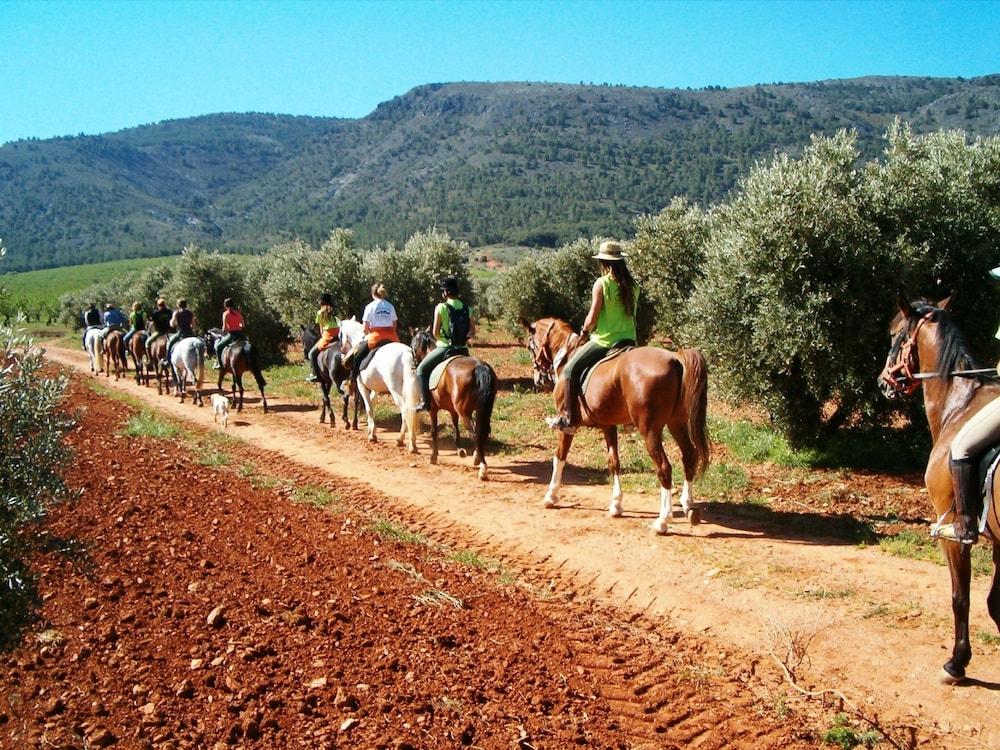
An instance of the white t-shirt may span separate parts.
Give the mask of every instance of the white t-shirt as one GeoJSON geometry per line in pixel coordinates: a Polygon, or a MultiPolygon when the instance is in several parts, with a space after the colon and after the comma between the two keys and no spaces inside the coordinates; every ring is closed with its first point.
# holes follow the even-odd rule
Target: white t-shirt
{"type": "Polygon", "coordinates": [[[362,318],[362,322],[368,324],[370,328],[390,328],[397,320],[396,312],[392,304],[383,299],[377,299],[369,303],[365,309],[362,318]]]}

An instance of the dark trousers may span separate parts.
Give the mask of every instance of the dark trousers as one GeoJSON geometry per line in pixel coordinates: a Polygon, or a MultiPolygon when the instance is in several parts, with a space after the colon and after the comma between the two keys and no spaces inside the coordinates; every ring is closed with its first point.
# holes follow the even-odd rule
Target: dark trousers
{"type": "Polygon", "coordinates": [[[430,380],[431,374],[435,367],[450,356],[469,356],[469,350],[466,346],[459,347],[447,346],[445,347],[438,347],[430,351],[418,365],[416,371],[420,383],[422,396],[424,405],[429,407],[431,401],[430,380]]]}

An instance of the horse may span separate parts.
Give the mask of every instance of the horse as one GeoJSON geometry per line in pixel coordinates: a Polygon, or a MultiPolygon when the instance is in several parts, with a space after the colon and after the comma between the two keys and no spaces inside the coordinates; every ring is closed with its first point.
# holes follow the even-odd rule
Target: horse
{"type": "MultiPolygon", "coordinates": [[[[224,351],[219,372],[217,387],[222,392],[223,379],[227,373],[233,376],[232,392],[237,412],[242,412],[244,397],[244,389],[242,381],[242,377],[245,372],[250,371],[255,379],[259,389],[264,413],[267,413],[267,403],[264,389],[266,385],[261,369],[258,363],[256,351],[246,338],[232,342],[224,351]],[[238,389],[239,395],[238,401],[236,395],[238,389]]],[[[211,327],[207,332],[204,338],[208,356],[216,356],[215,345],[226,333],[220,329],[211,327]]]]}
{"type": "MultiPolygon", "coordinates": [[[[325,423],[327,412],[330,416],[330,426],[335,428],[336,420],[335,414],[330,399],[330,392],[335,385],[339,390],[341,386],[349,377],[350,373],[349,369],[343,365],[343,354],[338,341],[319,354],[318,361],[320,377],[319,383],[322,396],[322,405],[320,419],[321,423],[325,423]]],[[[308,353],[319,339],[319,334],[316,326],[310,327],[301,326],[301,334],[304,357],[308,357],[308,353]]],[[[349,395],[343,395],[342,421],[346,429],[351,428],[348,417],[349,395]]],[[[355,398],[355,421],[354,428],[357,429],[357,420],[358,404],[355,398]]]]}
{"type": "MultiPolygon", "coordinates": [[[[411,348],[398,342],[390,342],[377,347],[373,352],[367,366],[359,372],[357,393],[361,398],[366,411],[369,441],[377,442],[375,431],[376,427],[372,403],[376,394],[388,393],[401,413],[401,427],[397,443],[398,447],[408,443],[408,452],[417,453],[416,437],[418,424],[416,407],[420,399],[419,386],[415,372],[416,364],[411,348]]],[[[365,334],[361,323],[353,319],[340,321],[340,336],[346,350],[358,343],[365,334]]],[[[357,410],[356,406],[354,428],[357,429],[357,410]]]]}
{"type": "Polygon", "coordinates": [[[99,327],[91,327],[85,332],[84,345],[89,357],[91,371],[95,375],[99,375],[102,371],[106,371],[104,352],[104,342],[103,329],[99,327]]]}
{"type": "Polygon", "coordinates": [[[127,361],[124,360],[124,354],[123,335],[121,331],[117,329],[112,329],[104,339],[103,345],[105,357],[110,365],[105,372],[109,378],[111,366],[114,367],[116,381],[120,378],[123,370],[127,370],[127,361]]]}
{"type": "MultiPolygon", "coordinates": [[[[700,523],[700,513],[694,506],[691,483],[703,474],[710,464],[710,447],[706,425],[707,403],[707,370],[704,357],[697,349],[681,349],[677,352],[651,347],[637,347],[596,365],[591,371],[585,393],[581,397],[581,426],[597,427],[603,431],[608,454],[608,469],[612,479],[612,496],[608,511],[610,517],[620,517],[623,511],[618,448],[617,425],[633,425],[642,435],[646,449],[655,465],[660,487],[660,510],[651,527],[658,534],[668,534],[668,522],[673,516],[672,467],[663,447],[662,434],[665,425],[680,449],[684,472],[684,481],[680,499],[682,510],[692,525],[700,523]]],[[[572,354],[584,342],[567,322],[554,318],[543,318],[532,323],[524,322],[529,334],[527,345],[532,361],[535,385],[556,384],[556,396],[565,384],[556,380],[572,354]]],[[[544,500],[545,508],[557,507],[562,483],[562,474],[573,438],[572,431],[562,431],[553,460],[553,472],[544,500]]]]}
{"type": "MultiPolygon", "coordinates": [[[[924,298],[909,304],[900,294],[897,298],[898,312],[890,327],[891,344],[878,384],[884,396],[894,400],[912,396],[922,385],[925,411],[933,441],[924,476],[928,496],[941,523],[954,509],[954,495],[949,463],[951,443],[963,425],[986,404],[1000,396],[1000,384],[989,382],[979,374],[964,375],[962,371],[977,370],[976,363],[948,311],[949,297],[933,305],[924,298]]],[[[969,633],[971,546],[941,538],[940,544],[948,566],[951,580],[954,635],[952,654],[943,666],[942,680],[951,685],[962,680],[972,655],[969,633]]],[[[1000,502],[1000,482],[995,482],[983,533],[992,543],[994,573],[987,603],[990,616],[1000,630],[1000,518],[997,513],[1000,502]]]]}
{"type": "MultiPolygon", "coordinates": [[[[479,468],[478,476],[480,480],[487,480],[487,466],[485,456],[486,443],[491,432],[491,418],[497,390],[497,376],[490,365],[474,357],[468,356],[459,356],[446,361],[446,365],[432,394],[431,402],[428,406],[431,420],[431,463],[436,465],[438,454],[438,411],[443,410],[450,413],[455,434],[456,451],[459,457],[465,457],[466,451],[460,447],[459,419],[474,437],[473,465],[479,468]]],[[[416,331],[411,342],[411,348],[418,362],[437,346],[428,329],[416,331]]]]}
{"type": "MultiPolygon", "coordinates": [[[[148,371],[152,371],[156,378],[158,394],[162,395],[165,389],[169,395],[170,389],[170,367],[165,364],[169,334],[164,333],[156,337],[145,349],[148,357],[147,370],[147,385],[148,383],[148,371]]],[[[155,329],[151,321],[147,327],[147,334],[151,337],[155,329]]]]}
{"type": "Polygon", "coordinates": [[[147,369],[146,354],[146,346],[147,334],[143,331],[136,331],[129,341],[129,350],[132,355],[135,366],[135,375],[137,384],[142,385],[145,379],[145,385],[149,386],[149,374],[147,369]]]}
{"type": "MultiPolygon", "coordinates": [[[[178,341],[174,346],[171,352],[171,363],[177,376],[176,392],[183,404],[187,391],[187,380],[190,375],[192,381],[194,392],[192,403],[202,406],[203,402],[201,391],[203,386],[206,351],[206,344],[202,339],[196,336],[189,336],[178,341]]],[[[168,392],[169,390],[169,372],[168,375],[168,392]]]]}

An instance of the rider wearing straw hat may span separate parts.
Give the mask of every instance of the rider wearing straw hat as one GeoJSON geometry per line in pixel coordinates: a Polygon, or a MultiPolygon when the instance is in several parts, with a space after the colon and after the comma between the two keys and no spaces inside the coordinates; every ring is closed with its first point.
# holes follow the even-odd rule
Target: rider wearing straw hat
{"type": "MultiPolygon", "coordinates": [[[[980,503],[982,492],[978,477],[979,463],[986,451],[1000,441],[1000,398],[996,398],[971,417],[962,427],[951,443],[949,459],[955,504],[952,524],[932,524],[931,535],[969,545],[975,544],[978,539],[980,503]]],[[[993,278],[1000,280],[1000,266],[989,271],[993,278]]],[[[1000,340],[1000,329],[994,336],[1000,340]]],[[[997,370],[1000,375],[1000,363],[997,370]]]]}
{"type": "Polygon", "coordinates": [[[580,422],[579,403],[581,379],[584,372],[603,358],[615,346],[634,345],[637,339],[635,316],[637,307],[638,289],[625,261],[626,254],[621,243],[614,241],[603,241],[598,253],[592,257],[600,261],[602,273],[592,288],[592,302],[581,331],[581,337],[590,339],[577,349],[566,365],[556,389],[556,396],[560,403],[560,416],[546,420],[552,429],[574,430],[580,422]]]}

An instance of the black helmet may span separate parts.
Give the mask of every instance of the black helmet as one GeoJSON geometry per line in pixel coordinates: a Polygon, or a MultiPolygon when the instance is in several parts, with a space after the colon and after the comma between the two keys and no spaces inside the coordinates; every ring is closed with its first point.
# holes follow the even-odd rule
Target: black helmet
{"type": "Polygon", "coordinates": [[[458,280],[453,276],[449,276],[442,279],[440,285],[440,290],[454,296],[458,296],[459,289],[458,280]]]}
{"type": "Polygon", "coordinates": [[[332,295],[329,293],[323,293],[320,297],[320,305],[327,305],[332,307],[334,303],[332,295]]]}

